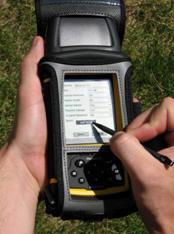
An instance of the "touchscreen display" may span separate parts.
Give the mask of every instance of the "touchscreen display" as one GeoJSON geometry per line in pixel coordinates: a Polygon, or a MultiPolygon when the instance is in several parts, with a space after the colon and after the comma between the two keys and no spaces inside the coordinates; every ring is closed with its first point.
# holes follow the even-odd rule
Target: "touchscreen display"
{"type": "Polygon", "coordinates": [[[64,114],[65,134],[66,144],[80,144],[103,143],[108,143],[111,136],[98,129],[92,125],[93,120],[94,121],[104,125],[112,129],[116,129],[115,122],[115,114],[113,93],[112,86],[112,79],[102,79],[98,78],[96,79],[92,79],[85,77],[85,79],[65,78],[64,87],[64,114]]]}

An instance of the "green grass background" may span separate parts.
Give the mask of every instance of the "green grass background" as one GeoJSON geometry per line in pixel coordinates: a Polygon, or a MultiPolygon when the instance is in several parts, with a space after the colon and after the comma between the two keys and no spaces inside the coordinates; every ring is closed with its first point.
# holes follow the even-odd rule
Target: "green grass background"
{"type": "MultiPolygon", "coordinates": [[[[145,109],[153,104],[158,102],[165,96],[174,96],[174,12],[173,3],[169,0],[126,0],[127,14],[127,25],[123,49],[132,59],[134,67],[134,74],[132,81],[134,96],[139,97],[142,103],[143,109],[145,109]]],[[[36,26],[34,5],[32,0],[0,0],[0,146],[4,144],[12,127],[16,106],[15,102],[19,78],[19,67],[21,59],[29,48],[33,37],[36,33],[36,26]]],[[[50,217],[44,213],[45,208],[42,202],[38,208],[36,222],[35,233],[40,234],[68,233],[81,234],[96,234],[100,233],[117,234],[139,234],[147,233],[137,213],[120,219],[104,220],[102,222],[93,222],[89,223],[78,221],[62,221],[59,219],[50,217]]]]}

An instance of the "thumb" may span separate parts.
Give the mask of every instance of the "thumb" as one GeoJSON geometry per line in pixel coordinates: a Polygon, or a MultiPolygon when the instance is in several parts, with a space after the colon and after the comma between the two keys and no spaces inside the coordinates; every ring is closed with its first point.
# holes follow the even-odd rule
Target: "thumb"
{"type": "Polygon", "coordinates": [[[30,80],[33,80],[37,74],[37,67],[38,63],[43,56],[44,54],[44,44],[43,40],[40,36],[36,36],[33,40],[32,45],[29,52],[28,53],[24,58],[21,65],[21,83],[30,82],[30,80]]]}
{"type": "Polygon", "coordinates": [[[26,56],[24,58],[21,65],[21,77],[18,95],[18,108],[23,110],[27,107],[37,103],[41,101],[42,100],[41,85],[39,79],[38,80],[37,69],[38,63],[43,56],[44,54],[44,45],[42,37],[36,36],[33,41],[32,46],[30,50],[26,56]]]}
{"type": "Polygon", "coordinates": [[[112,152],[121,160],[126,169],[130,175],[134,176],[138,176],[138,174],[146,168],[148,168],[151,166],[156,165],[157,161],[156,159],[152,157],[152,155],[148,153],[140,143],[134,136],[124,132],[119,132],[112,137],[110,144],[112,152]]]}
{"type": "Polygon", "coordinates": [[[17,101],[17,109],[15,125],[13,131],[12,138],[16,137],[19,142],[23,142],[26,144],[35,142],[39,145],[44,145],[46,140],[45,141],[46,135],[46,119],[43,99],[41,86],[39,78],[37,74],[37,69],[38,63],[44,54],[44,43],[42,37],[36,36],[33,41],[31,49],[28,53],[24,58],[21,65],[21,77],[20,84],[18,92],[17,101]]]}

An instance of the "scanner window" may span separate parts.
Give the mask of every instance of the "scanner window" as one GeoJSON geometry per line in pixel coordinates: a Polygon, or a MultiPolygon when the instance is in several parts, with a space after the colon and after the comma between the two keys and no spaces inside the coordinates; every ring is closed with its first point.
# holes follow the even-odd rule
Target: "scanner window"
{"type": "Polygon", "coordinates": [[[108,26],[106,21],[104,18],[86,17],[62,17],[60,21],[60,27],[59,36],[60,34],[59,43],[60,47],[79,46],[108,46],[108,47],[112,46],[112,41],[108,26]]]}

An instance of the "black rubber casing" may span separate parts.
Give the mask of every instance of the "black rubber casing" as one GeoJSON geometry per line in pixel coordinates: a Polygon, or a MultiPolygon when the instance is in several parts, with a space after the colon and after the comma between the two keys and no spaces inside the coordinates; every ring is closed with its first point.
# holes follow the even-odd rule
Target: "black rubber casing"
{"type": "MultiPolygon", "coordinates": [[[[90,1],[82,0],[78,1],[68,0],[65,1],[61,0],[36,0],[36,8],[38,28],[38,34],[45,38],[45,57],[40,61],[39,68],[39,74],[42,84],[45,104],[47,117],[48,135],[48,158],[47,162],[48,168],[48,180],[54,178],[59,182],[49,184],[46,194],[46,198],[47,212],[55,216],[60,216],[64,219],[97,219],[119,217],[130,213],[136,210],[135,204],[131,190],[131,185],[126,192],[120,193],[93,199],[88,197],[84,198],[74,198],[69,195],[69,183],[67,177],[68,169],[67,154],[70,152],[65,148],[64,137],[63,102],[63,89],[64,75],[67,73],[116,74],[119,78],[120,95],[122,106],[122,110],[124,114],[124,126],[132,120],[134,116],[132,100],[130,79],[132,74],[132,67],[130,59],[121,50],[121,46],[124,34],[125,20],[125,12],[123,0],[100,0],[90,1]],[[79,23],[81,18],[92,19],[100,18],[105,20],[111,36],[112,45],[110,47],[106,46],[77,46],[61,47],[59,44],[59,27],[62,17],[74,17],[79,18],[79,23]]],[[[76,149],[79,153],[92,151],[101,149],[90,149],[86,147],[82,149],[76,149]]]]}

